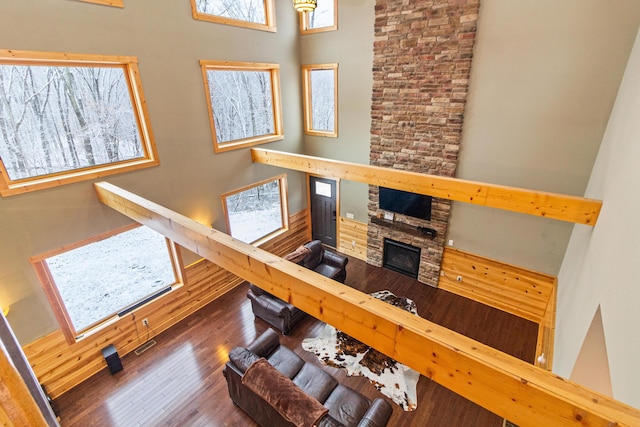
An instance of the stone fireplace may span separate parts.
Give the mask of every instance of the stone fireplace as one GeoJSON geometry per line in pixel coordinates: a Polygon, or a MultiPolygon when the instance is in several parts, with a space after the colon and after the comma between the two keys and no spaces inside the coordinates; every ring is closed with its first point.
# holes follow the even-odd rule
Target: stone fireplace
{"type": "MultiPolygon", "coordinates": [[[[455,173],[474,44],[479,6],[479,0],[377,0],[375,8],[375,28],[370,163],[377,166],[401,169],[416,172],[453,177],[455,173]]],[[[384,212],[378,208],[378,186],[370,186],[368,209],[369,218],[367,250],[367,263],[382,267],[384,255],[384,240],[389,239],[420,248],[419,282],[437,286],[451,204],[448,200],[433,198],[431,220],[427,221],[396,215],[393,220],[384,220],[384,212]],[[426,228],[435,229],[435,236],[420,232],[426,228]]]]}

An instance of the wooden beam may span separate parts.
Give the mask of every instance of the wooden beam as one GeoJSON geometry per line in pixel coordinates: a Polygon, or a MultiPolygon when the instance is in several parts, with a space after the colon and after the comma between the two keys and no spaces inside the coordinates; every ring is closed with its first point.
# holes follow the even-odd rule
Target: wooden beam
{"type": "Polygon", "coordinates": [[[597,220],[602,205],[601,201],[579,197],[465,180],[368,165],[364,165],[259,148],[252,148],[252,161],[283,168],[305,172],[333,178],[338,178],[434,196],[440,198],[566,221],[594,226],[597,220]]]}
{"type": "Polygon", "coordinates": [[[300,308],[311,315],[342,330],[346,333],[409,366],[460,395],[521,426],[609,426],[613,425],[634,426],[640,425],[640,411],[563,379],[532,365],[510,356],[318,274],[270,253],[239,241],[159,205],[110,184],[102,182],[95,185],[100,201],[136,221],[144,224],[190,250],[300,308]]]}

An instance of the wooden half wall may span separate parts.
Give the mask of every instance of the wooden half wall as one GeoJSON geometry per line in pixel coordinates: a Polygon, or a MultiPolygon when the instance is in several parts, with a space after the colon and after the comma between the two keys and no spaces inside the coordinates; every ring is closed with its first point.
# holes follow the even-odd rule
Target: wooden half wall
{"type": "Polygon", "coordinates": [[[346,333],[409,366],[456,393],[521,426],[640,426],[640,410],[636,409],[503,353],[318,274],[265,251],[240,242],[159,205],[107,183],[96,183],[96,190],[102,203],[159,232],[179,244],[252,283],[289,302],[315,317],[340,329],[346,333]]]}
{"type": "MultiPolygon", "coordinates": [[[[22,347],[37,377],[52,398],[59,396],[106,367],[101,349],[113,343],[121,357],[129,353],[142,344],[147,335],[147,331],[140,323],[140,319],[148,318],[152,337],[169,328],[241,283],[243,279],[237,276],[206,259],[203,259],[183,268],[184,284],[162,297],[152,301],[118,320],[110,326],[71,345],[66,340],[60,329],[22,347]]],[[[289,230],[264,244],[265,249],[278,255],[284,255],[294,248],[308,241],[307,210],[291,215],[289,223],[289,230]]]]}

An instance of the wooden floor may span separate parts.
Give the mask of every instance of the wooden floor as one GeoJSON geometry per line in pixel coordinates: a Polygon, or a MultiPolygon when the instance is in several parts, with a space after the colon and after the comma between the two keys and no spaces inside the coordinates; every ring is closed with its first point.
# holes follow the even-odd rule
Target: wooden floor
{"type": "MultiPolygon", "coordinates": [[[[54,405],[60,416],[62,426],[254,426],[254,422],[241,410],[233,405],[228,395],[222,369],[227,360],[227,354],[235,346],[248,344],[269,326],[261,320],[254,318],[246,295],[247,285],[243,284],[155,338],[157,344],[139,356],[132,353],[123,358],[124,370],[111,376],[106,369],[57,399],[54,405]]],[[[368,293],[385,289],[414,300],[421,316],[524,360],[533,362],[536,342],[537,325],[525,320],[441,290],[435,289],[395,272],[370,266],[359,260],[350,257],[346,284],[368,293]]],[[[502,426],[502,419],[421,376],[418,386],[418,408],[412,412],[405,412],[395,404],[389,426],[502,426]]],[[[305,337],[318,335],[323,324],[309,316],[287,337],[280,341],[310,362],[316,363],[348,386],[372,398],[382,396],[364,377],[346,377],[344,371],[321,365],[313,354],[303,351],[300,344],[305,337]]]]}

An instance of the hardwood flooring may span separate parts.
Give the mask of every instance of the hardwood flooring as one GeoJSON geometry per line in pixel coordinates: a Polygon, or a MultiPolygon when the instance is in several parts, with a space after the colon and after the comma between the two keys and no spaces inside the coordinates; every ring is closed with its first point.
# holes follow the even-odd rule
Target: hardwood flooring
{"type": "MultiPolygon", "coordinates": [[[[248,344],[269,326],[261,320],[254,318],[249,301],[246,297],[247,284],[242,284],[165,332],[154,337],[156,345],[139,355],[132,353],[122,359],[124,370],[111,376],[106,369],[55,400],[54,405],[59,414],[62,426],[255,426],[251,418],[230,401],[222,372],[229,351],[235,346],[248,344]]],[[[358,259],[350,258],[346,284],[368,293],[385,289],[414,300],[421,316],[526,361],[533,362],[535,352],[537,324],[444,291],[429,287],[403,275],[384,269],[373,267],[358,259]]],[[[413,426],[502,426],[502,419],[422,376],[418,384],[418,409],[406,413],[396,404],[388,426],[408,427],[413,426]]],[[[346,385],[372,398],[382,396],[364,377],[346,377],[344,371],[321,365],[313,354],[303,351],[300,344],[305,337],[318,335],[324,324],[309,316],[298,325],[290,336],[280,338],[281,342],[310,362],[316,363],[346,385]]]]}

